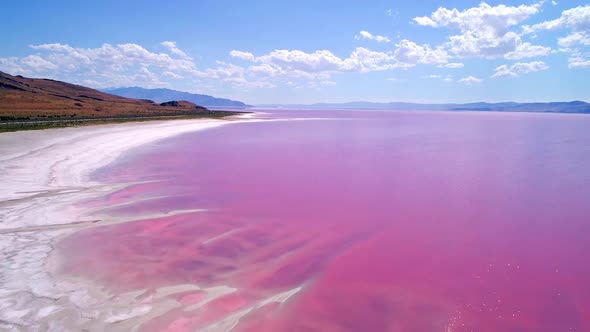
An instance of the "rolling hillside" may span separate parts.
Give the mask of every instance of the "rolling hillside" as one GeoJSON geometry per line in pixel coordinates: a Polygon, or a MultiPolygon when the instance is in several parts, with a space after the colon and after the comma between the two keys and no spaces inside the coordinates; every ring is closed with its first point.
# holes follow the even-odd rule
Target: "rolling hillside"
{"type": "Polygon", "coordinates": [[[177,101],[170,103],[159,104],[149,100],[134,99],[117,96],[86,87],[49,79],[26,78],[21,76],[13,76],[0,71],[0,116],[2,120],[21,119],[72,118],[134,116],[149,116],[182,115],[208,111],[206,108],[194,104],[188,101],[177,101]]]}

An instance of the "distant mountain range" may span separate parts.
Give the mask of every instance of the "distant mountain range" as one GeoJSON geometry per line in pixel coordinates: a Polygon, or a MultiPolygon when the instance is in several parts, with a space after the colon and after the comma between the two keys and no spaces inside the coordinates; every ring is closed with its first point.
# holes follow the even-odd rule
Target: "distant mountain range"
{"type": "Polygon", "coordinates": [[[482,102],[459,104],[455,103],[445,104],[426,104],[399,102],[379,103],[358,101],[360,102],[336,103],[298,104],[283,105],[279,104],[256,105],[257,107],[272,108],[303,109],[319,110],[336,109],[379,110],[435,110],[458,111],[488,111],[511,112],[537,112],[560,113],[586,113],[590,114],[590,104],[582,101],[560,102],[532,103],[503,102],[499,103],[490,103],[482,102]]]}
{"type": "Polygon", "coordinates": [[[185,100],[206,107],[244,108],[251,107],[242,102],[228,99],[212,97],[208,95],[196,94],[169,89],[162,88],[154,89],[149,89],[138,87],[123,87],[121,88],[112,88],[101,90],[105,92],[123,97],[151,100],[158,103],[174,100],[185,100]]]}

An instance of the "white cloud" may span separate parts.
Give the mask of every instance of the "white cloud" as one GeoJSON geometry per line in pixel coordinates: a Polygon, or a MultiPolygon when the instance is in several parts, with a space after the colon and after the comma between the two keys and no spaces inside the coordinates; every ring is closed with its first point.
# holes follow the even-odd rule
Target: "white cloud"
{"type": "Polygon", "coordinates": [[[590,46],[590,36],[585,32],[576,32],[563,37],[558,39],[558,44],[563,47],[570,47],[578,45],[590,46]]]}
{"type": "Polygon", "coordinates": [[[205,70],[203,74],[203,78],[211,78],[221,80],[230,83],[233,87],[248,88],[273,88],[277,86],[270,82],[256,78],[252,79],[248,79],[246,76],[246,69],[242,67],[220,61],[217,61],[218,67],[205,70]]]}
{"type": "Polygon", "coordinates": [[[53,70],[57,68],[57,66],[51,62],[44,59],[37,55],[29,55],[20,60],[20,62],[24,65],[29,67],[32,71],[37,72],[42,72],[50,70],[53,70]]]}
{"type": "Polygon", "coordinates": [[[575,57],[570,57],[568,60],[568,67],[573,69],[574,68],[590,68],[590,59],[585,58],[578,56],[573,56],[575,57]]]}
{"type": "Polygon", "coordinates": [[[522,74],[547,70],[550,68],[542,61],[532,61],[534,62],[523,63],[519,62],[512,65],[513,66],[503,65],[499,66],[495,69],[495,73],[491,76],[495,78],[502,77],[517,77],[522,74]]]}
{"type": "Polygon", "coordinates": [[[256,61],[258,62],[276,66],[282,69],[307,72],[314,72],[335,71],[342,70],[345,62],[328,50],[319,50],[312,53],[308,53],[298,50],[276,50],[262,56],[256,57],[256,61]]]}
{"type": "Polygon", "coordinates": [[[104,44],[95,48],[80,48],[58,43],[51,44],[31,45],[30,47],[39,53],[19,58],[0,58],[0,69],[13,74],[48,77],[65,80],[74,83],[89,84],[97,88],[137,85],[148,87],[168,86],[166,79],[180,79],[184,78],[204,80],[219,80],[238,87],[271,87],[271,83],[245,79],[245,68],[229,64],[219,63],[217,67],[203,70],[199,69],[188,55],[176,47],[176,43],[168,41],[161,44],[171,53],[158,53],[149,51],[140,45],[131,43],[114,45],[104,44]]]}
{"type": "Polygon", "coordinates": [[[554,0],[551,1],[552,5],[556,6],[557,4],[558,6],[558,2],[554,0]]]}
{"type": "MultiPolygon", "coordinates": [[[[523,43],[520,36],[510,29],[539,12],[542,2],[530,5],[510,6],[503,5],[491,6],[483,1],[479,6],[460,11],[456,9],[439,8],[429,16],[419,17],[414,18],[414,22],[420,25],[438,28],[443,27],[460,31],[460,34],[451,36],[446,46],[451,53],[459,57],[499,58],[517,51],[523,43]]],[[[520,56],[538,56],[539,52],[533,53],[527,53],[519,52],[520,56]]],[[[530,49],[532,45],[525,45],[530,49]]]]}
{"type": "Polygon", "coordinates": [[[405,39],[396,44],[397,48],[394,52],[394,58],[401,63],[413,65],[417,63],[434,64],[438,64],[447,63],[449,57],[446,51],[440,48],[432,49],[427,45],[419,45],[414,42],[405,39]]]}
{"type": "MultiPolygon", "coordinates": [[[[234,50],[230,52],[231,56],[250,61],[255,64],[247,68],[247,74],[260,78],[281,77],[301,78],[311,80],[328,80],[333,73],[348,72],[365,72],[389,70],[396,68],[405,68],[412,67],[418,64],[437,64],[446,65],[449,57],[446,51],[440,48],[433,49],[428,45],[420,45],[408,40],[403,40],[396,44],[395,51],[385,52],[373,51],[363,47],[358,47],[352,51],[348,57],[341,58],[328,50],[318,50],[310,53],[299,50],[275,50],[265,54],[257,56],[249,52],[234,50]]],[[[458,68],[463,64],[456,63],[449,64],[448,68],[458,68]]]]}
{"type": "Polygon", "coordinates": [[[491,6],[482,1],[479,6],[460,11],[456,9],[451,10],[441,7],[437,10],[429,17],[417,17],[413,20],[420,25],[436,27],[444,27],[455,28],[464,31],[472,31],[478,29],[492,30],[501,32],[502,31],[506,32],[511,27],[518,24],[526,19],[530,16],[538,13],[542,3],[538,3],[531,5],[521,5],[517,7],[503,5],[491,6]]]}
{"type": "Polygon", "coordinates": [[[275,50],[267,54],[255,57],[252,53],[239,51],[232,51],[235,57],[246,58],[251,61],[257,63],[247,68],[248,73],[259,78],[278,77],[287,77],[300,78],[312,80],[327,80],[333,73],[342,72],[366,72],[384,70],[400,67],[405,67],[406,65],[397,63],[392,56],[384,52],[376,52],[362,47],[358,47],[346,58],[341,58],[327,50],[320,50],[310,53],[299,50],[275,50]]]}
{"type": "Polygon", "coordinates": [[[590,52],[585,52],[578,48],[571,48],[568,47],[564,48],[560,48],[559,51],[564,53],[569,54],[568,63],[568,68],[572,69],[583,68],[590,68],[590,52]]]}
{"type": "Polygon", "coordinates": [[[17,57],[9,57],[7,58],[0,58],[0,70],[13,74],[31,75],[30,74],[30,70],[24,68],[17,57]]]}
{"type": "Polygon", "coordinates": [[[432,75],[424,76],[424,78],[436,79],[445,82],[453,82],[453,79],[451,75],[447,75],[445,76],[437,74],[430,74],[432,75]]]}
{"type": "Polygon", "coordinates": [[[203,77],[208,77],[218,79],[226,79],[232,81],[242,81],[244,74],[244,68],[236,65],[230,64],[225,63],[217,60],[218,68],[212,68],[208,69],[203,73],[203,77]]]}
{"type": "Polygon", "coordinates": [[[532,72],[543,71],[549,69],[549,67],[542,61],[532,61],[534,62],[523,63],[519,63],[521,62],[511,65],[511,69],[517,73],[527,73],[532,72]]]}
{"type": "Polygon", "coordinates": [[[546,21],[530,26],[524,26],[522,31],[526,34],[535,33],[542,30],[548,30],[569,29],[569,34],[564,37],[558,38],[558,45],[564,48],[559,50],[570,54],[568,61],[568,67],[571,69],[582,68],[586,68],[590,67],[590,60],[588,60],[588,55],[583,53],[582,49],[590,45],[590,36],[587,35],[590,30],[590,5],[583,5],[563,11],[560,17],[554,20],[546,21]]]}
{"type": "Polygon", "coordinates": [[[308,53],[298,50],[276,50],[268,54],[256,58],[258,62],[275,65],[287,71],[300,71],[310,73],[332,72],[343,71],[359,71],[363,72],[388,69],[387,63],[392,59],[387,53],[371,51],[365,48],[359,47],[354,50],[349,57],[343,59],[326,50],[316,51],[312,53],[308,53]]]}
{"type": "Polygon", "coordinates": [[[462,63],[452,62],[454,63],[448,63],[440,65],[437,67],[442,67],[454,69],[463,68],[464,66],[464,64],[462,63]]]}
{"type": "Polygon", "coordinates": [[[134,66],[143,66],[163,68],[169,70],[179,70],[186,71],[197,70],[192,60],[184,58],[180,59],[176,58],[172,58],[169,54],[163,53],[154,53],[137,44],[128,43],[116,45],[104,44],[97,48],[75,48],[65,44],[53,44],[31,45],[32,49],[45,52],[42,56],[44,59],[53,63],[63,72],[88,71],[103,69],[118,72],[134,66]]]}
{"type": "Polygon", "coordinates": [[[255,58],[253,54],[249,52],[245,52],[236,50],[233,50],[229,52],[232,57],[238,58],[249,61],[254,61],[255,59],[255,58]]]}
{"type": "Polygon", "coordinates": [[[163,76],[172,78],[176,79],[180,79],[184,78],[184,77],[180,75],[170,71],[165,71],[164,73],[163,71],[163,76]]]}
{"type": "Polygon", "coordinates": [[[165,41],[160,44],[162,45],[168,49],[171,53],[185,59],[191,59],[191,57],[189,56],[183,51],[178,48],[177,49],[176,42],[172,41],[165,41]]]}
{"type": "Polygon", "coordinates": [[[574,31],[586,31],[590,30],[590,5],[583,5],[585,6],[580,6],[563,11],[561,16],[556,19],[539,23],[531,26],[524,26],[523,29],[525,33],[532,33],[541,30],[554,30],[562,28],[568,28],[574,31]]]}
{"type": "Polygon", "coordinates": [[[327,80],[323,80],[325,81],[321,81],[320,84],[324,86],[333,86],[337,84],[335,81],[327,80]]]}
{"type": "Polygon", "coordinates": [[[160,80],[159,76],[152,72],[146,67],[141,67],[138,71],[132,78],[133,80],[138,81],[144,82],[145,85],[152,86],[161,86],[166,85],[168,84],[160,80]]]}
{"type": "MultiPolygon", "coordinates": [[[[79,75],[95,81],[105,81],[105,84],[124,84],[128,79],[120,81],[122,77],[131,78],[146,72],[141,68],[153,70],[176,72],[197,72],[197,68],[189,57],[173,58],[168,54],[151,52],[139,45],[130,43],[117,45],[105,44],[97,48],[76,48],[66,44],[50,44],[32,45],[30,48],[42,52],[36,56],[54,64],[53,73],[58,74],[68,74],[68,77],[79,75]]],[[[39,71],[29,63],[25,63],[28,70],[35,72],[39,71]]],[[[27,59],[23,58],[21,62],[27,59]]]]}
{"type": "Polygon", "coordinates": [[[473,76],[469,76],[458,80],[459,83],[462,83],[468,85],[472,85],[477,83],[481,83],[483,80],[473,76]]]}
{"type": "Polygon", "coordinates": [[[567,52],[571,54],[568,60],[568,66],[570,69],[583,68],[590,68],[590,52],[585,53],[578,49],[575,49],[571,50],[567,50],[567,52]]]}
{"type": "Polygon", "coordinates": [[[525,58],[529,58],[542,56],[546,56],[551,52],[551,48],[542,46],[534,45],[528,42],[525,42],[518,45],[515,50],[510,52],[506,53],[504,57],[511,60],[517,60],[525,58]]]}
{"type": "Polygon", "coordinates": [[[508,65],[500,65],[502,66],[498,66],[495,70],[495,73],[491,76],[494,77],[514,77],[518,76],[516,73],[512,72],[508,65]]]}
{"type": "Polygon", "coordinates": [[[374,35],[367,31],[364,31],[364,30],[359,32],[359,34],[355,36],[355,39],[360,40],[373,40],[379,42],[388,43],[391,41],[388,37],[379,35],[374,35]]]}
{"type": "Polygon", "coordinates": [[[274,67],[268,64],[262,64],[258,65],[255,65],[248,67],[248,71],[254,75],[260,77],[272,77],[279,76],[283,72],[278,68],[274,67]]]}
{"type": "Polygon", "coordinates": [[[357,71],[361,72],[378,71],[390,69],[399,67],[400,65],[393,62],[393,58],[388,53],[372,51],[362,47],[357,47],[351,54],[348,59],[344,59],[344,64],[343,69],[346,71],[357,71]]]}

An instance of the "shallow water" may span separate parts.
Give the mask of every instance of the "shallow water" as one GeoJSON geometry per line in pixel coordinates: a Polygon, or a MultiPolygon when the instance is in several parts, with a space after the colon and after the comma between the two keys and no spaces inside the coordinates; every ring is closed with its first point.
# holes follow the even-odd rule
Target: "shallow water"
{"type": "MultiPolygon", "coordinates": [[[[101,227],[80,232],[60,243],[60,252],[68,258],[63,271],[96,280],[117,291],[190,283],[206,287],[225,285],[237,290],[190,312],[178,308],[143,326],[145,330],[191,330],[208,326],[236,312],[245,312],[234,330],[269,331],[285,330],[360,331],[590,331],[590,268],[586,259],[590,246],[590,117],[579,115],[451,112],[286,111],[274,111],[261,116],[267,118],[306,118],[300,121],[276,121],[236,124],[174,137],[132,151],[115,164],[96,173],[96,178],[103,182],[156,181],[132,186],[102,199],[83,203],[111,216],[153,216],[147,220],[101,227]],[[283,303],[264,299],[293,290],[293,294],[283,303]],[[207,208],[207,210],[157,217],[164,212],[207,208]]],[[[187,306],[203,300],[203,292],[179,294],[177,300],[187,306]]]]}

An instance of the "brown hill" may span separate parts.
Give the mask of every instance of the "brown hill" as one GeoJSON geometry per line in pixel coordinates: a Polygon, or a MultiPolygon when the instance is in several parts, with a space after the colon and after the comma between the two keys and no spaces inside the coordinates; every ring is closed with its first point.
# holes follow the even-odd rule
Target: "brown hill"
{"type": "Polygon", "coordinates": [[[49,79],[38,79],[15,76],[0,72],[0,118],[7,120],[12,119],[57,118],[64,117],[73,118],[135,116],[185,115],[208,111],[207,109],[187,101],[174,101],[158,104],[151,101],[121,97],[101,92],[90,88],[49,79]]]}

